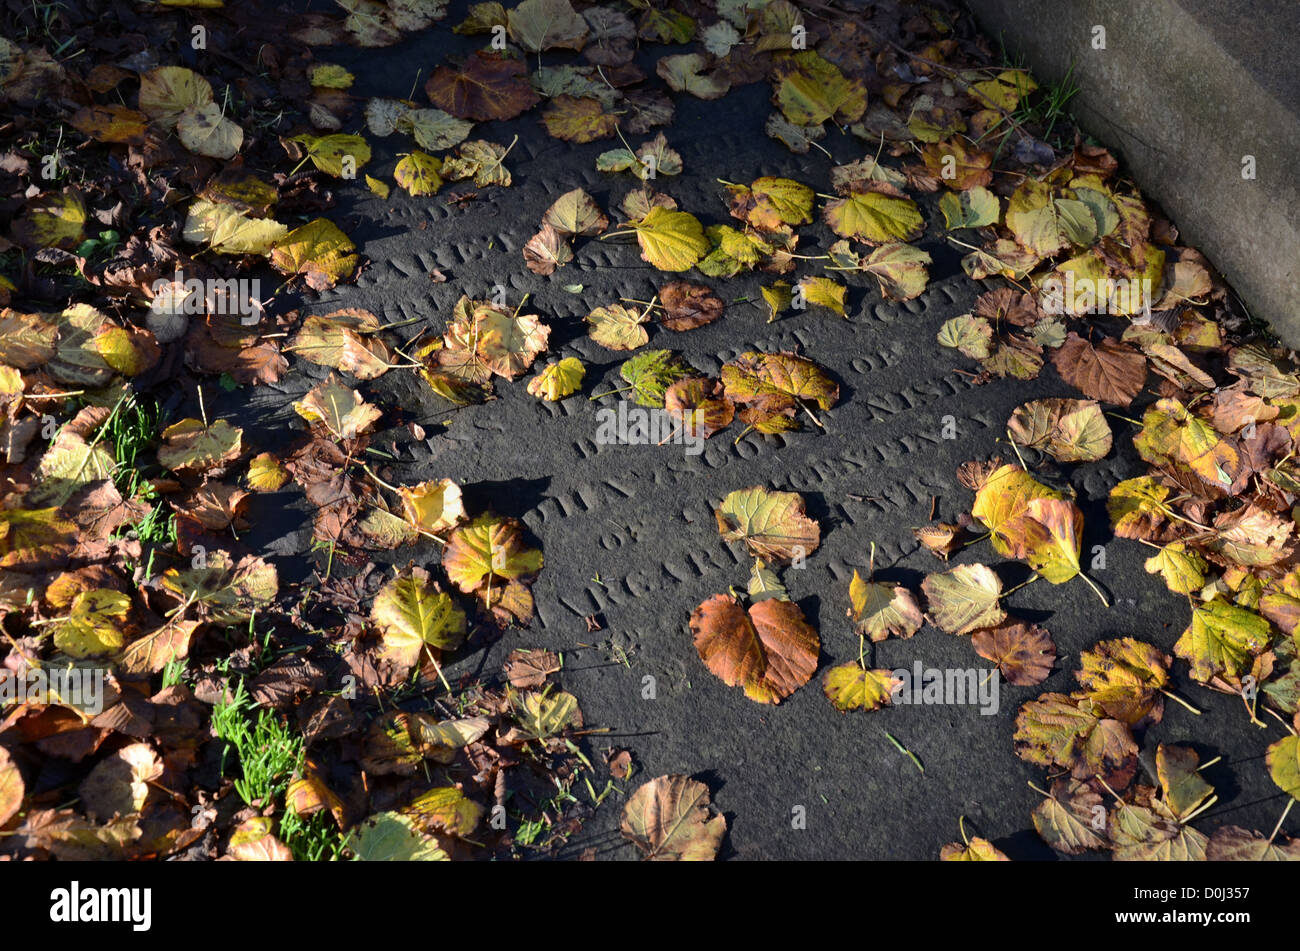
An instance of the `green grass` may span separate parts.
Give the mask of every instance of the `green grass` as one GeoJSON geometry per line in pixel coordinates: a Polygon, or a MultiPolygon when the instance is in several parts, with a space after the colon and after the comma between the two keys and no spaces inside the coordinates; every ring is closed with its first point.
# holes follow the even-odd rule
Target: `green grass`
{"type": "MultiPolygon", "coordinates": [[[[214,706],[211,723],[215,734],[227,744],[222,756],[222,774],[227,774],[227,767],[237,768],[239,775],[234,781],[235,790],[247,805],[262,808],[282,799],[295,775],[301,770],[305,756],[305,739],[284,722],[274,711],[259,707],[248,694],[245,682],[241,679],[233,692],[227,687],[230,700],[214,706]],[[237,763],[229,762],[232,752],[237,763]]],[[[339,860],[345,842],[327,811],[309,816],[302,816],[286,806],[280,820],[279,835],[299,861],[339,860]]]]}
{"type": "Polygon", "coordinates": [[[114,476],[115,483],[124,496],[133,498],[143,481],[138,463],[142,453],[158,442],[162,418],[157,402],[132,395],[106,420],[101,436],[111,447],[117,466],[114,476]]]}
{"type": "Polygon", "coordinates": [[[263,807],[286,791],[293,774],[300,767],[303,756],[303,738],[291,730],[269,709],[259,709],[248,693],[242,678],[228,700],[213,707],[212,729],[228,746],[223,753],[222,770],[224,774],[230,753],[235,753],[241,777],[235,780],[235,789],[247,805],[263,807]]]}
{"type": "MultiPolygon", "coordinates": [[[[1038,125],[1044,129],[1041,138],[1050,144],[1062,144],[1050,141],[1053,131],[1058,123],[1072,119],[1068,104],[1081,90],[1072,78],[1076,64],[1072,61],[1064,76],[1058,83],[1041,86],[1033,93],[1022,98],[1010,116],[1017,125],[1038,125]]],[[[1006,69],[1027,70],[1023,56],[1010,54],[1001,36],[999,36],[1003,64],[1006,69]]]]}
{"type": "Polygon", "coordinates": [[[280,834],[298,861],[336,861],[341,860],[346,838],[341,834],[329,813],[323,810],[305,818],[288,808],[281,819],[280,834]]]}
{"type": "Polygon", "coordinates": [[[23,38],[27,43],[42,42],[55,59],[66,59],[80,54],[81,50],[66,56],[68,50],[75,41],[75,37],[71,36],[61,39],[57,33],[63,28],[62,11],[66,6],[61,0],[30,0],[21,18],[30,22],[24,24],[23,38]],[[30,17],[26,16],[29,9],[30,17]]]}
{"type": "Polygon", "coordinates": [[[1054,129],[1059,122],[1069,122],[1072,118],[1068,107],[1071,100],[1080,92],[1080,87],[1072,80],[1075,65],[1072,61],[1061,81],[1041,88],[1029,96],[1023,97],[1012,117],[1021,125],[1036,124],[1045,128],[1041,138],[1050,143],[1054,129]]]}
{"type": "Polygon", "coordinates": [[[147,550],[145,568],[147,577],[152,577],[155,558],[159,550],[173,550],[178,539],[174,513],[153,487],[148,478],[143,455],[157,445],[163,420],[161,411],[156,401],[131,394],[116,406],[96,437],[108,445],[116,463],[113,473],[113,482],[126,500],[149,504],[149,512],[138,521],[121,526],[117,531],[118,537],[127,536],[137,538],[147,550]]]}

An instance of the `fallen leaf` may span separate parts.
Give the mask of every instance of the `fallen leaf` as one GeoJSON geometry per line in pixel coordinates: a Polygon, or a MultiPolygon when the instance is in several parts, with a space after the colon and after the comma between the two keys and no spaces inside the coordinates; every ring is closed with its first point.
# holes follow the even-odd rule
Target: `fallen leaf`
{"type": "Polygon", "coordinates": [[[889,704],[895,687],[901,682],[891,671],[880,669],[866,669],[854,661],[830,668],[823,679],[823,691],[838,711],[845,712],[858,710],[871,711],[889,704]]]}
{"type": "Polygon", "coordinates": [[[425,91],[434,105],[459,118],[480,121],[502,120],[516,117],[536,105],[541,100],[527,80],[527,65],[521,60],[480,50],[471,55],[459,69],[442,64],[436,68],[425,85],[425,91]]]}
{"type": "Polygon", "coordinates": [[[347,387],[332,374],[329,378],[309,391],[302,399],[293,403],[294,411],[311,423],[320,423],[335,439],[352,439],[369,431],[382,416],[382,412],[376,407],[364,401],[360,393],[347,387]]]}
{"type": "Polygon", "coordinates": [[[635,844],[645,859],[669,861],[710,861],[715,858],[726,832],[726,819],[711,806],[708,787],[683,775],[667,775],[650,780],[632,793],[624,807],[620,827],[624,836],[635,844]]]}
{"type": "Polygon", "coordinates": [[[1045,681],[1051,673],[1057,657],[1056,645],[1048,631],[1036,625],[1017,621],[1010,621],[997,626],[976,631],[972,637],[972,645],[979,655],[994,662],[1008,682],[1017,686],[1031,686],[1045,681]]]}
{"type": "Polygon", "coordinates": [[[900,585],[863,580],[855,569],[849,588],[851,607],[847,615],[855,622],[855,632],[875,642],[880,642],[891,636],[909,638],[918,631],[924,620],[922,612],[912,593],[900,585]]]}
{"type": "Polygon", "coordinates": [[[414,567],[409,574],[401,574],[386,584],[376,596],[370,617],[381,632],[386,653],[398,664],[408,669],[417,663],[425,649],[450,650],[460,645],[466,633],[466,616],[447,593],[435,591],[430,585],[426,571],[414,567]]]}
{"type": "Polygon", "coordinates": [[[1055,366],[1063,379],[1093,399],[1125,406],[1129,405],[1141,390],[1146,380],[1146,361],[1140,352],[1108,338],[1096,346],[1071,331],[1064,343],[1052,357],[1055,366]]]}
{"type": "Polygon", "coordinates": [[[719,594],[707,599],[692,614],[690,624],[696,649],[706,666],[728,686],[742,686],[749,698],[761,703],[778,703],[808,681],[815,672],[820,644],[816,631],[808,625],[796,603],[772,598],[760,601],[746,610],[734,597],[719,594]]]}
{"type": "Polygon", "coordinates": [[[719,532],[726,541],[742,541],[751,553],[768,561],[783,564],[792,561],[800,562],[819,547],[820,530],[817,522],[806,516],[802,497],[798,493],[770,491],[760,485],[746,489],[734,491],[727,495],[715,512],[719,532]]]}
{"type": "Polygon", "coordinates": [[[530,394],[546,400],[555,401],[562,399],[578,391],[586,371],[581,361],[574,357],[568,357],[549,365],[536,377],[528,383],[527,389],[530,394]]]}
{"type": "Polygon", "coordinates": [[[929,612],[939,627],[949,633],[959,635],[1001,624],[1007,616],[999,603],[1002,591],[1001,583],[996,574],[987,566],[976,564],[960,566],[947,573],[930,574],[922,581],[922,589],[927,598],[929,612]]]}

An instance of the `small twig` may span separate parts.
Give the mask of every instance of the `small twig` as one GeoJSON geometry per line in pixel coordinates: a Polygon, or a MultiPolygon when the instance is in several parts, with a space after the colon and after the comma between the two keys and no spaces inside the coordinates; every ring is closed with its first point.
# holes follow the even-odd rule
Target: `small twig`
{"type": "Polygon", "coordinates": [[[924,768],[917,756],[905,747],[895,738],[885,730],[884,734],[897,750],[905,754],[914,764],[923,775],[924,773],[924,768]]]}

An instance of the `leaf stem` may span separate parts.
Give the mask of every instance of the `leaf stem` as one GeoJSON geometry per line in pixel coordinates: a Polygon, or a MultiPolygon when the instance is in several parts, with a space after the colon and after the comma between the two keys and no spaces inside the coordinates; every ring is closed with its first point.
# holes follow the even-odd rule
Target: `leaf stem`
{"type": "Polygon", "coordinates": [[[1030,578],[1018,585],[1004,591],[1002,593],[999,597],[1004,598],[1013,593],[1040,579],[1041,575],[1034,573],[1030,578]]]}
{"type": "Polygon", "coordinates": [[[1276,837],[1290,811],[1297,801],[1294,797],[1289,798],[1282,814],[1276,824],[1268,840],[1270,844],[1276,837]]]}
{"type": "Polygon", "coordinates": [[[897,750],[905,754],[914,764],[923,775],[924,773],[924,768],[917,756],[905,747],[887,731],[883,731],[888,740],[894,745],[897,750]]]}
{"type": "Polygon", "coordinates": [[[1086,574],[1081,569],[1077,575],[1084,580],[1097,595],[1105,607],[1109,608],[1111,604],[1105,594],[1096,582],[1095,582],[1086,574]]]}
{"type": "MultiPolygon", "coordinates": [[[[1183,706],[1195,715],[1201,715],[1202,711],[1196,708],[1188,702],[1169,690],[1160,687],[1160,692],[1170,699],[1178,703],[1183,706]]],[[[1206,766],[1211,765],[1207,762],[1206,766]]]]}
{"type": "Polygon", "coordinates": [[[624,387],[615,389],[589,397],[589,401],[593,401],[606,396],[634,389],[634,385],[629,385],[624,387]]]}

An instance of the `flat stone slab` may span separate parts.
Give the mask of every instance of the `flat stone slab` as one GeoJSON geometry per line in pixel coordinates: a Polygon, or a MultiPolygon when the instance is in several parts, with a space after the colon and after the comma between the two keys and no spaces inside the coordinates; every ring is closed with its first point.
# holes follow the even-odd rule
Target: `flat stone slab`
{"type": "MultiPolygon", "coordinates": [[[[617,406],[617,396],[591,403],[589,395],[621,385],[616,369],[628,355],[607,351],[587,338],[582,318],[595,306],[649,296],[671,278],[641,263],[635,245],[578,239],[575,260],[547,279],[526,271],[520,250],[552,200],[574,187],[587,188],[603,208],[613,208],[636,179],[595,172],[595,158],[609,142],[574,147],[549,138],[532,119],[483,126],[477,134],[503,144],[520,137],[507,162],[516,182],[462,208],[447,205],[448,189],[433,198],[358,199],[335,217],[372,263],[356,283],[325,294],[310,310],[367,307],[388,322],[418,320],[397,334],[441,333],[457,297],[484,297],[497,282],[553,326],[547,360],[576,355],[589,367],[582,391],[555,405],[528,396],[523,381],[498,383],[496,400],[450,414],[414,373],[397,371],[359,388],[382,407],[399,406],[429,432],[422,442],[398,430],[392,477],[404,484],[447,476],[464,485],[470,512],[490,507],[523,520],[542,545],[547,563],[534,588],[538,615],[530,627],[460,653],[448,674],[494,674],[514,647],[545,647],[565,653],[560,683],[579,698],[588,724],[611,729],[590,738],[591,750],[628,746],[640,765],[632,784],[665,773],[691,773],[708,781],[731,826],[725,855],[743,858],[935,859],[964,816],[1013,858],[1053,858],[1029,824],[1043,773],[1012,753],[1013,720],[1020,704],[1048,690],[1071,691],[1079,651],[1108,636],[1131,635],[1170,649],[1183,628],[1187,605],[1142,570],[1143,545],[1110,538],[1103,500],[1115,481],[1146,471],[1132,448],[1130,424],[1112,419],[1116,447],[1106,460],[1060,473],[1077,493],[1086,518],[1085,553],[1106,542],[1105,569],[1091,572],[1113,594],[1114,607],[1106,611],[1083,582],[1032,585],[1009,599],[1012,614],[1048,626],[1059,647],[1058,670],[1031,689],[1002,685],[996,714],[983,715],[977,706],[900,706],[865,714],[838,714],[819,688],[825,668],[857,657],[858,642],[845,615],[852,571],[866,572],[873,541],[879,578],[917,585],[924,574],[945,567],[915,542],[910,528],[968,511],[973,495],[954,478],[959,463],[1012,452],[1000,438],[1012,409],[1031,398],[1078,395],[1048,368],[1037,381],[976,385],[953,369],[964,361],[934,341],[943,320],[968,311],[981,288],[966,279],[941,233],[932,201],[924,209],[932,231],[919,243],[935,257],[930,289],[906,305],[883,301],[873,281],[850,278],[849,320],[813,309],[769,323],[758,290],[771,274],[710,282],[729,305],[720,321],[680,335],[654,326],[649,347],[674,349],[705,374],[747,350],[797,350],[827,367],[841,385],[841,402],[799,433],[734,441],[739,425],[717,435],[694,457],[679,445],[639,446],[597,444],[597,408],[617,406]],[[747,582],[751,560],[720,539],[711,510],[728,491],[758,484],[803,494],[824,538],[803,569],[782,572],[790,593],[822,636],[822,659],[815,679],[777,707],[757,705],[707,672],[692,645],[687,619],[701,600],[747,582]],[[924,773],[890,744],[886,731],[917,755],[924,773]],[[806,812],[807,829],[791,827],[797,806],[806,812]],[[589,615],[598,616],[604,629],[588,632],[589,615]],[[941,436],[950,415],[957,438],[941,436]],[[656,698],[643,698],[650,677],[656,698]]],[[[710,103],[682,97],[667,140],[684,157],[685,174],[654,183],[707,224],[728,221],[720,178],[745,183],[760,175],[784,175],[824,188],[833,162],[819,153],[795,156],[763,133],[770,89],[760,83],[710,103]]],[[[1177,688],[1206,712],[1200,719],[1173,704],[1142,746],[1194,738],[1202,759],[1226,757],[1207,773],[1222,799],[1198,824],[1207,833],[1222,822],[1271,829],[1278,797],[1238,700],[1195,688],[1179,676],[1177,688]]],[[[299,361],[280,384],[227,394],[223,404],[260,448],[281,445],[298,420],[289,405],[326,373],[299,361]]],[[[283,578],[304,578],[311,517],[306,507],[285,513],[275,496],[255,496],[250,543],[276,546],[283,578]]],[[[376,54],[339,48],[330,55],[358,75],[357,95],[382,95],[406,88],[433,53],[422,40],[376,54]]],[[[875,647],[875,667],[990,668],[964,639],[928,626],[909,641],[891,640],[875,647]]],[[[635,856],[616,831],[622,803],[616,799],[599,811],[565,853],[594,847],[601,858],[635,856]]],[[[952,561],[996,564],[1007,586],[1029,577],[1026,567],[1001,561],[986,545],[972,546],[952,561]]],[[[833,132],[826,143],[840,163],[863,157],[862,142],[833,132]]],[[[374,167],[386,171],[406,142],[376,139],[374,167]]],[[[835,237],[820,224],[803,229],[803,248],[826,248],[835,237]]]]}

